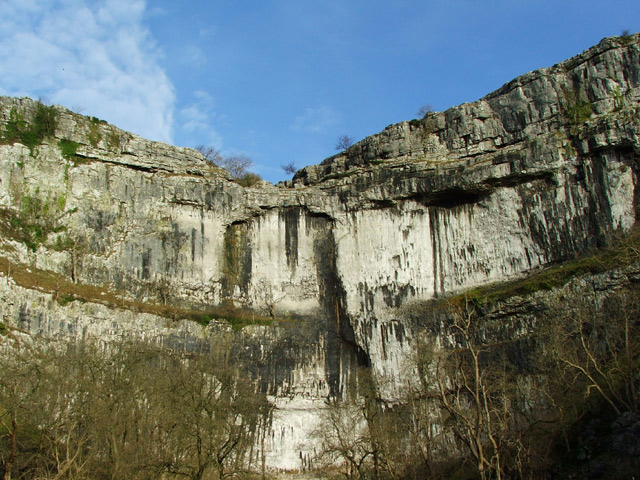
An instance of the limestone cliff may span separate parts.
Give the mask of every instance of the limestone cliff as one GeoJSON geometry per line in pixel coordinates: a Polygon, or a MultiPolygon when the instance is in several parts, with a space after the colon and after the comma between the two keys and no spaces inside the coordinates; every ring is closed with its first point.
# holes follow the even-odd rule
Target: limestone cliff
{"type": "Polygon", "coordinates": [[[30,332],[50,336],[134,335],[167,345],[195,349],[215,348],[215,340],[230,329],[222,318],[204,327],[130,309],[132,305],[167,304],[200,310],[232,302],[234,306],[295,324],[295,329],[254,325],[236,336],[262,366],[255,372],[280,408],[273,425],[271,466],[298,468],[303,449],[300,440],[313,425],[313,412],[327,395],[346,395],[347,378],[358,364],[371,366],[384,381],[386,397],[393,398],[405,360],[412,350],[413,325],[400,312],[405,305],[516,277],[609,243],[615,235],[629,230],[636,220],[640,123],[640,36],[609,39],[562,64],[523,75],[478,101],[390,127],[317,165],[304,168],[288,183],[242,188],[192,150],[147,141],[93,118],[86,118],[59,107],[45,107],[28,99],[0,98],[0,207],[2,211],[1,253],[8,276],[20,266],[73,283],[98,288],[88,303],[52,304],[55,288],[5,280],[1,298],[3,322],[30,332]],[[57,119],[51,132],[45,129],[48,116],[57,119]],[[101,293],[117,300],[99,302],[101,293]]]}

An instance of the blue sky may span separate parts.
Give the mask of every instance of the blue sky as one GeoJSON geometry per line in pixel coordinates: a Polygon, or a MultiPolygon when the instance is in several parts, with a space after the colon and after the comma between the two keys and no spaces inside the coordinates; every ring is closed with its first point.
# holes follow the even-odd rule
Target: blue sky
{"type": "Polygon", "coordinates": [[[358,140],[384,129],[389,124],[415,118],[421,105],[430,104],[435,111],[478,99],[522,73],[562,61],[599,42],[603,37],[639,31],[640,4],[639,0],[333,0],[181,0],[0,0],[0,95],[27,96],[61,104],[86,115],[96,116],[145,137],[181,146],[212,145],[226,155],[245,154],[255,161],[254,171],[273,182],[288,178],[280,166],[292,162],[298,167],[318,163],[335,152],[336,137],[344,133],[358,140]]]}

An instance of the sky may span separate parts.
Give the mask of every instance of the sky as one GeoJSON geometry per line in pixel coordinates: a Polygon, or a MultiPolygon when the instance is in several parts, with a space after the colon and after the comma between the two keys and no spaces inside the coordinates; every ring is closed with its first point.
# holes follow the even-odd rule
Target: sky
{"type": "Polygon", "coordinates": [[[562,61],[598,43],[602,38],[640,30],[640,0],[627,0],[145,0],[0,0],[0,95],[27,96],[105,120],[121,128],[150,139],[186,147],[213,146],[226,156],[246,155],[254,161],[253,171],[272,183],[292,177],[280,167],[293,163],[299,169],[335,154],[337,137],[345,134],[357,141],[383,130],[387,125],[415,118],[424,104],[438,111],[481,98],[521,74],[562,61]]]}

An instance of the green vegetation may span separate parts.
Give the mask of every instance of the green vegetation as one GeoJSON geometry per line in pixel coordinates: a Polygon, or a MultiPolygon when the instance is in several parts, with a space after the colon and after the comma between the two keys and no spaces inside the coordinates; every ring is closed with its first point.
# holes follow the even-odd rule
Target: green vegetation
{"type": "Polygon", "coordinates": [[[618,38],[620,44],[624,46],[627,46],[633,43],[634,39],[629,30],[623,30],[621,34],[618,38]]]}
{"type": "Polygon", "coordinates": [[[223,252],[223,287],[225,292],[225,296],[230,297],[233,295],[236,286],[242,287],[248,284],[248,275],[246,257],[249,248],[248,241],[248,232],[246,223],[237,223],[229,226],[226,230],[224,235],[223,252]]]}
{"type": "Polygon", "coordinates": [[[65,251],[70,250],[73,246],[73,241],[70,237],[66,236],[58,236],[55,243],[51,248],[55,251],[65,251]]]}
{"type": "Polygon", "coordinates": [[[89,142],[93,147],[97,147],[102,138],[102,134],[101,132],[100,125],[101,121],[95,117],[91,117],[89,125],[89,132],[87,136],[89,142]]]}
{"type": "Polygon", "coordinates": [[[564,114],[569,124],[570,133],[573,135],[577,134],[580,127],[590,119],[594,112],[592,103],[582,98],[580,91],[572,90],[565,90],[563,106],[564,114]]]}
{"type": "Polygon", "coordinates": [[[54,106],[46,106],[39,102],[36,105],[36,111],[31,122],[27,121],[23,112],[19,112],[14,106],[10,112],[10,117],[5,126],[4,130],[0,135],[0,142],[4,144],[9,144],[20,143],[28,147],[33,154],[34,149],[46,138],[54,136],[57,125],[57,112],[54,106]]]}
{"type": "Polygon", "coordinates": [[[593,104],[585,101],[577,103],[571,107],[568,111],[569,118],[573,125],[577,126],[583,124],[589,120],[593,114],[593,104]]]}
{"type": "Polygon", "coordinates": [[[58,211],[62,212],[65,210],[66,202],[66,195],[63,194],[56,198],[56,203],[58,211]]]}
{"type": "Polygon", "coordinates": [[[62,294],[64,295],[59,295],[56,299],[59,305],[64,306],[76,300],[76,296],[75,298],[72,294],[62,294]]]}
{"type": "MultiPolygon", "coordinates": [[[[248,325],[271,325],[275,318],[265,316],[252,311],[239,309],[230,304],[215,307],[195,308],[173,305],[167,305],[166,299],[169,293],[170,285],[164,285],[160,304],[126,299],[126,294],[101,287],[77,283],[79,258],[88,247],[88,242],[84,239],[65,234],[56,236],[55,241],[49,243],[47,247],[59,252],[69,252],[71,256],[71,279],[59,274],[17,264],[0,257],[0,270],[7,272],[18,285],[50,293],[60,305],[65,305],[72,301],[94,302],[117,308],[158,315],[172,319],[189,319],[206,326],[214,319],[226,320],[236,331],[248,325]]],[[[48,241],[50,234],[65,232],[66,228],[61,221],[62,216],[73,211],[65,211],[66,196],[53,196],[43,199],[38,189],[32,194],[24,194],[20,200],[20,208],[16,210],[7,208],[0,208],[0,235],[22,242],[33,252],[48,241]]],[[[241,281],[243,270],[241,259],[245,239],[242,226],[233,226],[225,237],[225,288],[232,291],[237,282],[241,281]]]]}
{"type": "Polygon", "coordinates": [[[614,111],[618,112],[623,109],[625,104],[623,95],[621,92],[620,86],[618,85],[612,95],[614,100],[614,111]]]}
{"type": "Polygon", "coordinates": [[[225,287],[227,291],[227,294],[230,294],[234,286],[238,283],[240,268],[240,251],[237,228],[232,225],[225,231],[223,249],[223,270],[225,287]]]}
{"type": "Polygon", "coordinates": [[[64,207],[66,203],[66,196],[42,199],[39,194],[39,189],[32,195],[26,194],[21,197],[20,206],[17,212],[6,208],[0,209],[0,230],[4,235],[22,242],[31,250],[35,252],[47,239],[50,234],[60,232],[66,229],[60,222],[60,218],[64,212],[64,207]]]}
{"type": "Polygon", "coordinates": [[[109,123],[105,120],[92,116],[90,117],[90,122],[94,124],[101,124],[106,125],[109,123]]]}
{"type": "Polygon", "coordinates": [[[0,321],[0,335],[7,335],[8,331],[8,329],[5,323],[0,321]]]}
{"type": "Polygon", "coordinates": [[[74,141],[67,139],[60,139],[57,146],[61,149],[61,154],[65,159],[70,160],[75,160],[77,150],[80,144],[74,141]]]}
{"type": "Polygon", "coordinates": [[[115,129],[110,131],[110,132],[107,136],[107,144],[110,150],[114,152],[119,152],[121,148],[122,138],[120,134],[115,129]]]}

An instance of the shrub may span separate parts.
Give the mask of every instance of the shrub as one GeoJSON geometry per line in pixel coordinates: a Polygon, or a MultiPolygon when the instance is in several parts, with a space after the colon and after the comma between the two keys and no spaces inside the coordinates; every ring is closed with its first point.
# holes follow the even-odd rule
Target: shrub
{"type": "Polygon", "coordinates": [[[76,156],[76,151],[80,144],[71,140],[65,139],[61,139],[58,143],[58,147],[60,148],[62,156],[66,159],[71,160],[76,156]]]}
{"type": "Polygon", "coordinates": [[[570,134],[575,135],[581,126],[589,120],[594,112],[592,103],[587,100],[583,99],[579,91],[573,90],[565,90],[564,93],[563,112],[569,124],[570,134]]]}
{"type": "Polygon", "coordinates": [[[31,151],[40,144],[44,138],[54,136],[57,125],[57,112],[54,106],[46,106],[38,101],[36,108],[36,112],[31,123],[25,120],[24,113],[19,112],[13,107],[10,112],[10,116],[4,130],[0,136],[0,142],[7,144],[20,143],[28,147],[31,151]]]}
{"type": "Polygon", "coordinates": [[[252,173],[245,173],[242,177],[235,179],[235,182],[244,187],[251,187],[263,180],[259,175],[252,173]]]}
{"type": "Polygon", "coordinates": [[[66,198],[48,198],[45,200],[39,197],[39,192],[37,189],[34,195],[23,195],[21,199],[19,211],[16,213],[5,210],[4,213],[8,221],[9,231],[4,233],[22,242],[31,250],[35,252],[41,244],[43,244],[51,233],[58,233],[64,231],[66,227],[59,222],[66,202],[66,198]]]}
{"type": "Polygon", "coordinates": [[[623,29],[619,38],[620,43],[624,46],[626,46],[632,43],[633,43],[633,37],[628,29],[623,29]]]}
{"type": "Polygon", "coordinates": [[[89,124],[89,132],[87,137],[90,143],[93,147],[97,147],[99,143],[102,139],[102,134],[100,130],[100,125],[101,121],[95,117],[91,117],[91,120],[89,124]]]}
{"type": "Polygon", "coordinates": [[[119,152],[122,146],[123,142],[123,138],[116,130],[112,130],[107,137],[107,144],[110,150],[115,152],[119,152]]]}

